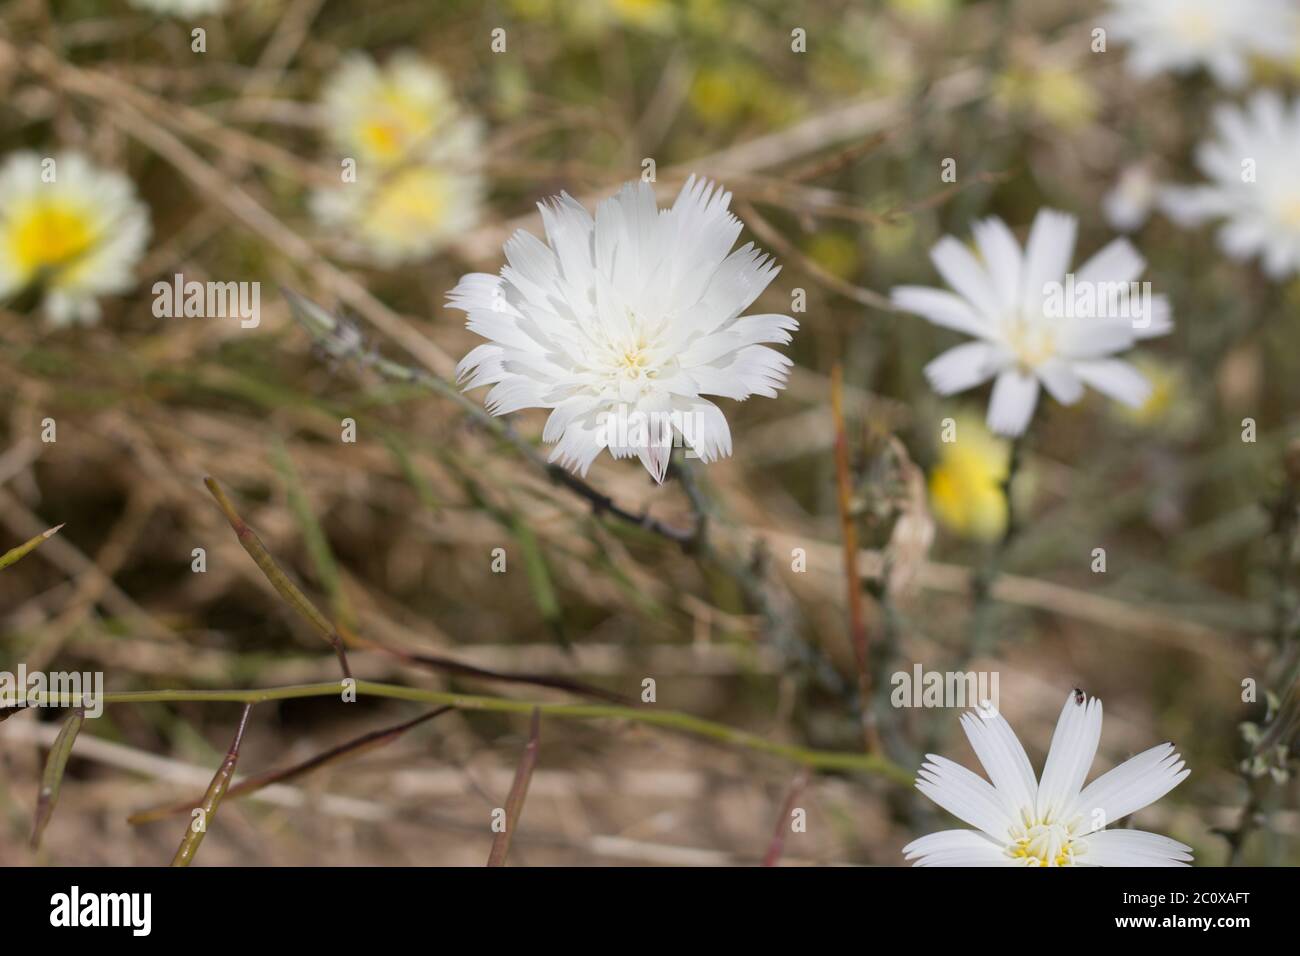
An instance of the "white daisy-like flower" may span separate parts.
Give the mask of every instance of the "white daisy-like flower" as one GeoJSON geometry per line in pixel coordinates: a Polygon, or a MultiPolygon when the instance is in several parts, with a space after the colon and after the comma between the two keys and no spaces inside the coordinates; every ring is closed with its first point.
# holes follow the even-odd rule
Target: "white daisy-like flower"
{"type": "Polygon", "coordinates": [[[1187,73],[1203,66],[1219,84],[1232,89],[1240,88],[1249,77],[1250,59],[1255,56],[1282,61],[1291,57],[1298,18],[1292,0],[1111,0],[1111,14],[1106,25],[1116,38],[1130,44],[1128,66],[1138,76],[1145,79],[1162,72],[1187,73]]]}
{"type": "Polygon", "coordinates": [[[731,194],[691,176],[670,208],[659,210],[652,187],[633,181],[597,206],[594,218],[567,193],[540,206],[547,242],[521,230],[505,244],[506,265],[500,275],[468,274],[449,295],[449,306],[468,312],[467,327],[490,341],[473,349],[458,366],[466,388],[493,385],[485,404],[497,416],[526,407],[552,409],[543,434],[544,441],[557,443],[549,459],[583,475],[604,448],[615,458],[636,456],[655,479],[662,482],[674,442],[679,439],[706,463],[731,454],[731,433],[722,409],[702,396],[715,395],[741,401],[755,394],[773,398],[784,385],[791,361],[763,343],[789,343],[798,322],[785,314],[743,315],[780,270],[750,242],[731,252],[743,226],[728,210],[731,194]]]}
{"type": "Polygon", "coordinates": [[[98,297],[123,292],[135,284],[133,270],[146,245],[150,231],[148,209],[136,196],[133,182],[121,173],[97,168],[81,154],[71,152],[45,157],[27,151],[11,154],[0,168],[0,299],[8,298],[36,284],[43,291],[46,316],[55,324],[96,321],[99,316],[98,297]]]}
{"type": "Polygon", "coordinates": [[[326,85],[322,98],[331,138],[344,157],[355,161],[355,175],[333,187],[314,191],[309,204],[319,221],[335,229],[345,252],[386,267],[426,258],[478,222],[484,188],[479,166],[482,140],[481,123],[461,110],[441,74],[414,53],[398,53],[381,68],[366,55],[351,54],[326,85]]]}
{"type": "Polygon", "coordinates": [[[227,0],[129,0],[132,7],[156,13],[184,18],[218,14],[224,12],[227,0]]]}
{"type": "Polygon", "coordinates": [[[385,268],[425,259],[479,221],[483,188],[478,177],[460,174],[437,166],[419,164],[315,192],[309,201],[312,211],[320,222],[337,230],[341,249],[354,258],[365,259],[385,268]]]}
{"type": "Polygon", "coordinates": [[[925,367],[926,378],[939,395],[955,394],[995,378],[987,418],[988,428],[999,434],[1016,437],[1025,431],[1036,407],[1040,385],[1061,404],[1072,405],[1082,397],[1085,385],[1133,407],[1142,406],[1150,387],[1132,365],[1114,357],[1142,339],[1167,333],[1172,327],[1167,299],[1150,293],[1149,283],[1137,283],[1147,263],[1127,239],[1115,239],[1071,274],[1068,270],[1074,251],[1078,221],[1071,215],[1043,208],[1036,216],[1024,251],[1004,222],[994,216],[975,224],[973,232],[980,257],[949,235],[931,249],[931,260],[954,292],[916,286],[895,287],[890,298],[902,310],[920,315],[931,322],[978,338],[945,352],[925,367]]]}
{"type": "Polygon", "coordinates": [[[329,135],[341,155],[356,159],[359,166],[396,167],[416,161],[445,162],[471,155],[479,146],[478,124],[461,110],[444,75],[421,56],[406,50],[390,56],[382,67],[367,54],[351,52],[326,82],[320,97],[329,135]]]}
{"type": "Polygon", "coordinates": [[[1102,724],[1101,701],[1073,690],[1068,696],[1053,735],[1041,780],[1037,780],[1022,744],[1002,715],[970,711],[961,718],[962,726],[989,780],[950,760],[930,753],[919,772],[916,788],[941,807],[976,829],[939,830],[903,847],[904,857],[921,866],[1186,866],[1192,858],[1191,848],[1167,837],[1139,830],[1105,828],[1155,802],[1184,780],[1190,772],[1170,743],[1161,744],[1133,757],[1084,786],[1098,747],[1102,724]]]}
{"type": "Polygon", "coordinates": [[[1300,98],[1288,104],[1275,91],[1260,91],[1250,98],[1244,110],[1234,105],[1221,105],[1214,114],[1215,139],[1201,144],[1196,153],[1196,164],[1211,182],[1202,186],[1165,188],[1160,195],[1160,207],[1179,225],[1191,226],[1213,219],[1226,220],[1218,233],[1219,246],[1231,257],[1242,261],[1259,255],[1267,275],[1277,280],[1300,272],[1300,98]]]}

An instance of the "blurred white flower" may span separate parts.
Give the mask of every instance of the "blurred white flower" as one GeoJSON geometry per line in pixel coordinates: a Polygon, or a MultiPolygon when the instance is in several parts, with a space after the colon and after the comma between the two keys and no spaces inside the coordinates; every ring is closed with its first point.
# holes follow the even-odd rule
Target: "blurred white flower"
{"type": "Polygon", "coordinates": [[[473,152],[479,145],[477,124],[462,113],[444,76],[415,52],[403,51],[393,54],[382,67],[366,54],[351,52],[324,85],[321,100],[329,135],[341,155],[356,159],[360,167],[375,166],[389,168],[417,161],[445,162],[473,152]]]}
{"type": "Polygon", "coordinates": [[[570,0],[510,0],[511,11],[517,15],[529,20],[551,20],[563,34],[590,39],[602,36],[620,25],[635,29],[659,33],[671,32],[680,14],[672,0],[589,0],[583,3],[574,3],[570,0]]]}
{"type": "Polygon", "coordinates": [[[1288,104],[1274,91],[1260,91],[1250,98],[1244,110],[1234,105],[1219,106],[1213,117],[1217,138],[1201,144],[1196,153],[1196,164],[1212,182],[1196,187],[1168,187],[1161,192],[1160,207],[1179,225],[1192,226],[1214,218],[1226,220],[1218,233],[1219,245],[1228,256],[1242,261],[1258,255],[1268,276],[1280,280],[1300,270],[1300,98],[1288,104]]]}
{"type": "Polygon", "coordinates": [[[326,85],[321,98],[331,139],[343,158],[355,161],[355,174],[333,187],[314,191],[310,208],[321,222],[336,229],[344,251],[386,267],[428,257],[455,236],[477,224],[484,188],[479,168],[482,138],[481,123],[461,110],[442,74],[413,53],[397,53],[382,68],[366,55],[352,53],[326,85]]]}
{"type": "Polygon", "coordinates": [[[133,182],[119,172],[98,169],[79,153],[65,153],[43,158],[30,151],[11,154],[0,168],[0,298],[8,298],[35,284],[43,290],[45,315],[52,323],[93,322],[100,316],[96,297],[125,291],[134,284],[133,269],[147,243],[150,231],[147,207],[137,199],[133,182]]]}
{"type": "Polygon", "coordinates": [[[1134,829],[1104,829],[1130,814],[1157,801],[1190,774],[1172,744],[1165,743],[1133,757],[1083,787],[1097,751],[1103,718],[1101,701],[1073,690],[1068,696],[1054,732],[1041,779],[1037,781],[1023,746],[1002,715],[969,712],[961,718],[962,726],[990,781],[943,757],[929,754],[918,775],[917,790],[976,830],[956,829],[931,833],[903,847],[904,856],[919,866],[1186,866],[1192,858],[1191,848],[1167,837],[1134,829]]]}
{"type": "Polygon", "coordinates": [[[1103,198],[1102,211],[1107,223],[1119,232],[1132,232],[1141,228],[1146,222],[1157,200],[1158,185],[1150,166],[1140,163],[1128,167],[1123,170],[1114,188],[1103,198]]]}
{"type": "Polygon", "coordinates": [[[1150,296],[1148,284],[1137,282],[1147,263],[1126,239],[1116,239],[1069,275],[1078,224],[1073,216],[1043,208],[1036,217],[1024,252],[1005,223],[995,217],[978,222],[973,229],[982,261],[954,237],[945,237],[931,249],[931,260],[955,293],[939,289],[910,286],[893,289],[892,300],[902,310],[920,315],[931,322],[978,338],[945,352],[925,367],[927,379],[938,394],[947,395],[971,389],[995,377],[987,418],[988,427],[997,434],[1016,436],[1025,432],[1036,406],[1040,384],[1060,403],[1071,406],[1082,397],[1085,384],[1134,408],[1143,404],[1150,387],[1133,366],[1112,356],[1132,347],[1137,340],[1166,333],[1172,328],[1168,303],[1163,296],[1150,296]]]}
{"type": "Polygon", "coordinates": [[[365,258],[384,268],[426,258],[478,222],[482,187],[477,177],[458,174],[435,166],[415,165],[312,194],[311,209],[321,223],[338,229],[342,248],[356,258],[365,258]]]}
{"type": "Polygon", "coordinates": [[[180,17],[192,17],[223,13],[226,7],[226,0],[129,0],[132,7],[152,12],[180,17]]]}
{"type": "Polygon", "coordinates": [[[1105,24],[1114,36],[1130,45],[1128,65],[1137,76],[1147,78],[1162,72],[1187,73],[1199,67],[1205,67],[1219,84],[1236,90],[1248,80],[1250,58],[1255,55],[1278,60],[1290,58],[1296,27],[1296,12],[1292,0],[1111,0],[1111,15],[1105,24]]]}
{"type": "Polygon", "coordinates": [[[731,194],[691,176],[670,209],[658,210],[653,188],[644,182],[629,183],[597,207],[594,219],[567,193],[540,205],[547,243],[521,230],[505,244],[506,265],[499,276],[470,273],[449,295],[449,306],[468,312],[467,327],[490,341],[473,349],[458,366],[467,388],[494,385],[486,399],[488,410],[497,415],[528,407],[552,409],[542,438],[557,445],[549,458],[582,475],[605,447],[616,458],[636,456],[656,481],[662,481],[677,436],[707,463],[732,453],[730,429],[721,409],[702,395],[743,400],[753,394],[772,397],[784,386],[790,360],[761,343],[789,343],[798,322],[783,314],[742,315],[780,270],[750,242],[731,252],[743,225],[728,210],[731,194]]]}

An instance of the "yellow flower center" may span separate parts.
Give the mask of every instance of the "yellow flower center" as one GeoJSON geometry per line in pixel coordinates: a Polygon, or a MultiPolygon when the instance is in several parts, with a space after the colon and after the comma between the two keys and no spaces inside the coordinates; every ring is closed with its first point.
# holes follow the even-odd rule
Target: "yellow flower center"
{"type": "Polygon", "coordinates": [[[1216,25],[1213,19],[1203,11],[1190,11],[1176,22],[1176,29],[1183,38],[1195,44],[1206,44],[1214,39],[1216,25]]]}
{"type": "Polygon", "coordinates": [[[373,152],[386,158],[400,155],[402,139],[402,131],[395,123],[388,121],[371,121],[363,124],[360,135],[363,143],[373,152]]]}
{"type": "Polygon", "coordinates": [[[9,230],[9,241],[11,252],[25,274],[34,275],[68,266],[90,249],[98,239],[98,231],[85,209],[65,201],[49,199],[35,202],[10,217],[9,230]]]}
{"type": "Polygon", "coordinates": [[[618,363],[623,375],[630,379],[637,379],[643,376],[652,377],[653,373],[648,367],[648,358],[640,348],[631,348],[624,351],[618,363]]]}
{"type": "Polygon", "coordinates": [[[436,109],[429,104],[417,102],[403,91],[390,88],[381,94],[373,112],[358,124],[356,135],[361,145],[375,158],[385,162],[403,160],[408,152],[431,133],[439,119],[436,109]]]}
{"type": "Polygon", "coordinates": [[[1032,370],[1054,355],[1056,351],[1054,331],[1047,322],[1020,319],[1012,321],[1008,326],[1006,338],[1008,346],[1026,370],[1032,370]]]}
{"type": "Polygon", "coordinates": [[[1075,843],[1071,830],[1063,824],[1040,821],[1024,828],[1019,828],[1006,850],[1009,856],[1027,866],[1047,867],[1052,866],[1058,867],[1075,865],[1075,855],[1081,848],[1075,843]]]}
{"type": "Polygon", "coordinates": [[[592,385],[607,397],[616,397],[621,401],[634,403],[658,390],[665,367],[656,329],[646,327],[645,321],[629,308],[624,315],[628,328],[612,335],[607,331],[595,330],[594,347],[588,354],[587,366],[594,380],[592,385]]]}
{"type": "Polygon", "coordinates": [[[376,200],[371,228],[377,232],[399,236],[406,232],[426,233],[438,226],[446,217],[449,198],[447,194],[448,184],[446,176],[433,168],[416,167],[391,175],[384,184],[376,200]]]}
{"type": "Polygon", "coordinates": [[[624,21],[641,26],[656,26],[672,15],[672,7],[664,0],[607,0],[609,8],[624,21]]]}
{"type": "Polygon", "coordinates": [[[1296,197],[1282,204],[1279,211],[1280,220],[1284,226],[1295,229],[1300,230],[1300,197],[1296,197]]]}

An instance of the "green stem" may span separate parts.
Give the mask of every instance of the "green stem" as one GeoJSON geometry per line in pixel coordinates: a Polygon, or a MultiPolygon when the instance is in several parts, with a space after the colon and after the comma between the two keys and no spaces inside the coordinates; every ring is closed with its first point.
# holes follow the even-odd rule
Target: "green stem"
{"type": "Polygon", "coordinates": [[[991,620],[994,603],[993,592],[994,583],[1001,570],[1004,559],[1018,530],[1017,517],[1014,510],[1013,484],[1018,473],[1023,455],[1023,445],[1025,432],[1011,441],[1007,471],[1001,486],[1006,506],[1006,522],[1003,534],[993,547],[986,561],[974,574],[972,581],[971,638],[969,643],[972,653],[982,653],[991,649],[994,642],[991,625],[991,620]]]}
{"type": "MultiPolygon", "coordinates": [[[[875,755],[818,750],[772,741],[755,734],[677,711],[598,704],[579,704],[540,702],[445,692],[366,681],[355,681],[356,695],[447,705],[465,710],[529,713],[535,708],[547,716],[580,719],[621,719],[661,727],[774,756],[818,770],[877,773],[897,783],[911,784],[911,774],[889,760],[875,755]]],[[[176,690],[109,692],[102,695],[102,703],[213,702],[261,703],[267,701],[340,695],[344,688],[342,681],[248,690],[176,690]]],[[[34,694],[26,702],[46,706],[82,706],[81,694],[34,694]]]]}
{"type": "Polygon", "coordinates": [[[0,555],[0,570],[15,563],[34,550],[59,531],[65,525],[61,524],[39,534],[22,544],[0,555]]]}

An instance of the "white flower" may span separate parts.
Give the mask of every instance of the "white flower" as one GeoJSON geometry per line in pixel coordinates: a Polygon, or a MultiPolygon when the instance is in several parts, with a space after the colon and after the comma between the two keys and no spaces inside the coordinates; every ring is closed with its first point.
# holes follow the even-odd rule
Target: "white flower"
{"type": "Polygon", "coordinates": [[[479,137],[476,123],[462,113],[444,76],[415,52],[403,51],[390,56],[382,67],[366,54],[350,53],[324,85],[321,98],[329,135],[342,156],[356,159],[362,175],[369,171],[366,167],[392,168],[416,161],[444,162],[461,159],[477,150],[479,137]]]}
{"type": "Polygon", "coordinates": [[[1266,273],[1277,280],[1300,271],[1300,141],[1300,98],[1287,105],[1276,91],[1260,91],[1250,98],[1245,110],[1231,105],[1220,106],[1213,115],[1217,139],[1202,144],[1196,154],[1197,165],[1212,182],[1192,188],[1169,187],[1161,192],[1160,205],[1180,225],[1194,225],[1213,218],[1226,220],[1218,234],[1219,244],[1226,254],[1240,261],[1259,255],[1266,273]]]}
{"type": "Polygon", "coordinates": [[[462,112],[441,74],[413,53],[398,53],[381,68],[365,54],[351,54],[327,84],[321,96],[331,138],[343,157],[355,163],[355,176],[311,195],[311,210],[322,223],[337,230],[340,243],[348,253],[386,267],[427,257],[478,222],[484,188],[479,167],[482,133],[480,122],[462,112]]]}
{"type": "Polygon", "coordinates": [[[1145,164],[1135,164],[1124,169],[1113,189],[1102,200],[1102,211],[1107,223],[1118,232],[1132,232],[1141,228],[1147,220],[1157,200],[1159,190],[1151,168],[1145,164]]]}
{"type": "Polygon", "coordinates": [[[691,176],[670,209],[658,210],[653,189],[644,182],[626,183],[618,194],[599,203],[594,218],[567,193],[540,206],[547,243],[521,229],[504,246],[507,264],[499,276],[467,274],[449,295],[449,306],[468,312],[467,327],[490,341],[473,349],[460,363],[457,375],[469,377],[465,388],[493,385],[485,403],[497,415],[528,407],[552,409],[542,439],[557,443],[549,459],[583,475],[604,447],[616,458],[637,456],[653,478],[662,482],[676,434],[706,463],[732,453],[729,425],[719,407],[701,395],[719,395],[741,401],[753,394],[772,397],[784,386],[790,360],[761,343],[788,343],[798,322],[783,314],[742,315],[780,270],[750,242],[730,252],[743,226],[728,210],[731,194],[691,176]]]}
{"type": "Polygon", "coordinates": [[[0,299],[8,298],[35,284],[44,292],[44,310],[54,324],[97,321],[99,313],[96,297],[125,291],[134,284],[133,270],[146,244],[150,231],[147,207],[137,199],[132,181],[118,172],[98,169],[79,153],[65,153],[43,158],[30,151],[11,154],[0,168],[0,299]]]}
{"type": "Polygon", "coordinates": [[[481,183],[477,176],[466,176],[432,165],[415,165],[312,194],[310,209],[322,224],[338,229],[341,247],[349,255],[385,267],[425,259],[478,222],[481,203],[481,183]]]}
{"type": "Polygon", "coordinates": [[[986,421],[991,431],[1014,437],[1025,432],[1036,405],[1040,384],[1060,403],[1070,405],[1081,399],[1085,385],[1136,408],[1146,400],[1150,386],[1130,364],[1112,357],[1142,339],[1166,333],[1172,328],[1167,300],[1149,294],[1149,284],[1135,282],[1145,269],[1145,261],[1125,238],[1113,241],[1069,275],[1078,224],[1073,216],[1044,208],[1037,214],[1024,251],[1001,219],[989,218],[974,225],[975,240],[983,262],[953,237],[945,237],[930,250],[933,263],[956,294],[938,289],[910,286],[893,289],[892,300],[901,310],[921,315],[936,325],[961,331],[980,340],[952,348],[926,365],[925,374],[936,393],[947,395],[967,390],[996,377],[986,421]]]}
{"type": "Polygon", "coordinates": [[[1257,55],[1283,61],[1291,56],[1297,22],[1292,0],[1111,0],[1112,14],[1106,25],[1116,38],[1131,45],[1128,64],[1137,77],[1147,78],[1162,72],[1186,73],[1204,66],[1223,87],[1240,88],[1248,78],[1250,57],[1257,55]]]}
{"type": "Polygon", "coordinates": [[[938,805],[977,829],[940,830],[904,846],[904,856],[923,866],[1185,866],[1191,859],[1191,848],[1164,836],[1133,829],[1107,830],[1108,826],[1158,800],[1190,774],[1172,744],[1164,743],[1131,758],[1083,787],[1096,753],[1102,726],[1102,704],[1097,698],[1079,700],[1081,692],[1070,692],[1054,732],[1041,780],[1036,780],[1024,747],[1001,714],[983,716],[974,711],[962,716],[962,726],[991,783],[952,760],[929,754],[918,775],[917,788],[938,805]]]}
{"type": "Polygon", "coordinates": [[[222,13],[225,9],[227,0],[130,0],[130,4],[134,7],[156,13],[182,17],[192,17],[222,13]]]}

